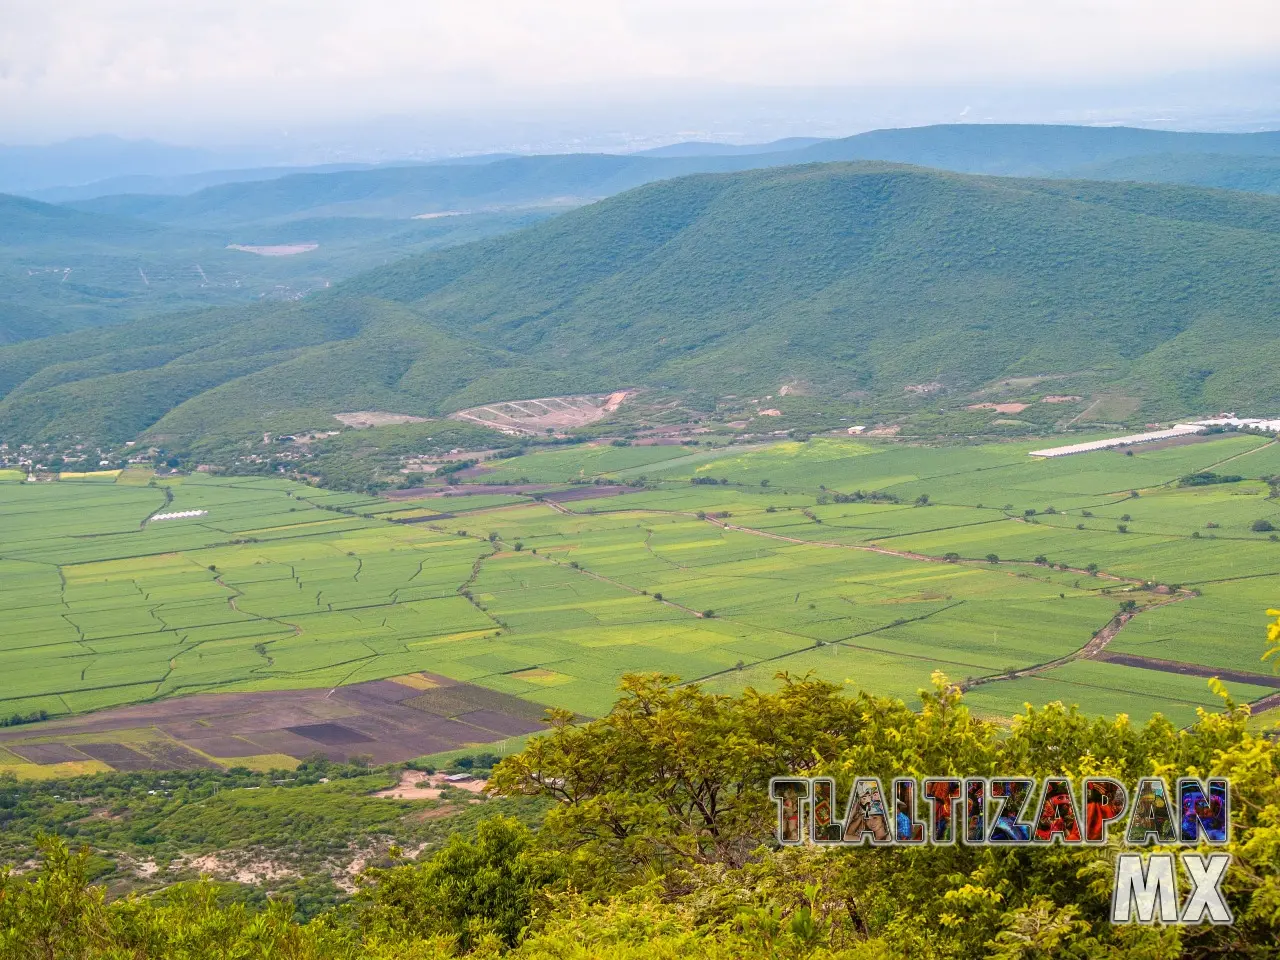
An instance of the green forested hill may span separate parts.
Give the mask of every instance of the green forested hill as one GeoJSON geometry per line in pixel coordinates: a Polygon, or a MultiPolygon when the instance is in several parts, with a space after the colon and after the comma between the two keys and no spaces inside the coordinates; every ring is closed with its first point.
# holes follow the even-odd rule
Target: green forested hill
{"type": "Polygon", "coordinates": [[[1082,166],[1071,171],[1073,175],[1093,179],[1181,183],[1235,190],[1274,194],[1280,193],[1280,156],[1229,155],[1209,153],[1185,154],[1155,154],[1124,158],[1082,166]]]}
{"type": "Polygon", "coordinates": [[[800,383],[815,393],[902,402],[908,387],[937,383],[943,396],[1013,375],[1063,374],[1073,389],[1116,388],[1145,400],[1144,415],[1280,404],[1280,384],[1267,363],[1279,322],[1280,199],[1177,186],[987,178],[882,164],[830,164],[690,177],[653,184],[568,213],[521,232],[403,261],[297,303],[125,326],[0,349],[0,436],[97,432],[124,439],[149,428],[166,435],[197,435],[224,421],[292,409],[386,409],[430,415],[481,402],[634,385],[740,394],[800,383]]]}
{"type": "Polygon", "coordinates": [[[272,177],[258,170],[186,195],[110,195],[56,207],[17,198],[0,198],[0,341],[9,342],[192,307],[299,298],[359,272],[426,250],[501,233],[583,204],[653,182],[699,173],[734,172],[817,162],[875,160],[907,163],[967,173],[1178,182],[1248,191],[1276,192],[1280,133],[1221,134],[1043,125],[967,124],[874,131],[838,140],[795,140],[745,147],[693,143],[627,156],[585,154],[478,158],[468,161],[352,169],[328,167],[272,177]],[[302,255],[265,257],[229,246],[320,245],[302,255]]]}

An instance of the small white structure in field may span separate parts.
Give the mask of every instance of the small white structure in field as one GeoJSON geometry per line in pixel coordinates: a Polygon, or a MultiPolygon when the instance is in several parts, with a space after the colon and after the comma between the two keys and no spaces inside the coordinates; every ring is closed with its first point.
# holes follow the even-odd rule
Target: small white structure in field
{"type": "Polygon", "coordinates": [[[191,510],[189,511],[183,511],[159,514],[155,515],[150,518],[150,522],[169,520],[182,519],[198,517],[207,515],[208,510],[191,510]]]}
{"type": "Polygon", "coordinates": [[[1193,422],[1177,424],[1170,428],[1143,433],[1034,451],[1028,454],[1033,457],[1050,458],[1138,444],[1203,433],[1214,427],[1229,427],[1237,429],[1253,429],[1272,434],[1280,433],[1280,419],[1237,418],[1233,416],[1223,416],[1193,422]]]}

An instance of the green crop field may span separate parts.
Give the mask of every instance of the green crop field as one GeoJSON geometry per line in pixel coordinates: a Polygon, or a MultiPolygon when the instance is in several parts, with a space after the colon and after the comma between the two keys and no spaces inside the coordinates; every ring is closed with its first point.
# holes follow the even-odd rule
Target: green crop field
{"type": "Polygon", "coordinates": [[[1255,521],[1280,522],[1280,507],[1268,483],[1280,446],[1255,437],[1228,436],[1166,449],[1104,452],[1045,461],[1026,456],[1033,443],[935,448],[866,440],[830,440],[719,449],[576,447],[512,458],[500,466],[502,478],[645,480],[641,491],[553,504],[518,496],[450,498],[449,517],[434,519],[440,500],[389,501],[267,478],[99,476],[0,485],[0,666],[0,714],[68,714],[195,692],[326,687],[425,671],[592,716],[608,711],[620,675],[660,670],[725,691],[773,684],[779,671],[817,675],[909,699],[937,670],[959,683],[978,681],[969,696],[973,709],[996,716],[1056,698],[1141,721],[1157,711],[1182,724],[1216,702],[1205,677],[1224,670],[1235,698],[1253,702],[1276,692],[1277,684],[1260,660],[1266,607],[1280,605],[1280,544],[1255,521]],[[1184,487],[1178,478],[1225,463],[1241,481],[1184,487]],[[1084,646],[1111,623],[1101,659],[1084,646]],[[205,511],[195,518],[150,519],[176,511],[205,511]],[[1138,613],[1114,630],[1123,604],[1138,613]]]}

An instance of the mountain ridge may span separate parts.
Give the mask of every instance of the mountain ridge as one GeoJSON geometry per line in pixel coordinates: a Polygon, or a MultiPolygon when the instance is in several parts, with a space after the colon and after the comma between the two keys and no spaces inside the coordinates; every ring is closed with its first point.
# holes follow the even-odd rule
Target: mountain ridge
{"type": "Polygon", "coordinates": [[[1142,400],[1144,417],[1280,401],[1280,383],[1266,373],[1264,357],[1277,337],[1280,199],[1189,187],[982,177],[883,163],[840,163],[693,176],[650,184],[507,235],[400,261],[295,304],[198,314],[168,322],[163,337],[144,324],[0,348],[0,431],[17,438],[103,431],[120,440],[143,434],[192,438],[227,422],[295,409],[386,409],[431,416],[483,402],[641,386],[674,391],[771,392],[784,382],[803,382],[815,393],[901,409],[913,385],[937,383],[952,397],[1007,376],[1061,375],[1064,389],[1123,389],[1142,400]]]}
{"type": "MultiPolygon", "coordinates": [[[[1182,155],[1212,153],[1225,157],[1280,156],[1280,131],[1249,134],[1189,133],[1122,127],[1100,128],[1040,125],[960,124],[873,131],[837,140],[824,140],[801,148],[771,152],[673,156],[598,154],[543,155],[500,159],[485,163],[392,166],[328,174],[302,172],[266,181],[219,185],[181,197],[118,195],[70,204],[77,209],[142,217],[168,223],[212,226],[296,218],[305,215],[411,216],[419,214],[554,202],[588,202],[651,182],[698,173],[725,172],[809,163],[874,160],[912,164],[965,173],[1026,176],[1073,175],[1074,169],[1152,154],[1182,155]]],[[[1201,185],[1216,186],[1200,174],[1201,185]]]]}

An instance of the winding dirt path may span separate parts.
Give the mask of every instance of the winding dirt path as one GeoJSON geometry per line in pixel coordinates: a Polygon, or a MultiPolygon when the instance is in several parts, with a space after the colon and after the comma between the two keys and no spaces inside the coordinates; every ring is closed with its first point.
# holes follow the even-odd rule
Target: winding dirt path
{"type": "Polygon", "coordinates": [[[1194,595],[1186,591],[1135,609],[1117,614],[1082,647],[1060,658],[1005,673],[974,678],[959,685],[962,691],[991,682],[1018,679],[1036,675],[1078,660],[1094,659],[1102,652],[1127,624],[1139,614],[1193,597],[1194,595]]]}
{"type": "MultiPolygon", "coordinates": [[[[1092,636],[1084,646],[1061,657],[1008,672],[975,678],[958,685],[961,691],[987,683],[1033,676],[1077,660],[1096,658],[1131,620],[1139,614],[1194,597],[1194,592],[1181,589],[1176,593],[1128,611],[1121,611],[1092,636]]],[[[707,521],[719,527],[793,544],[878,553],[917,561],[939,563],[955,563],[971,566],[986,562],[963,558],[958,561],[950,561],[944,558],[907,551],[893,550],[879,546],[805,540],[731,524],[707,516],[707,521]]],[[[1101,571],[1092,572],[1083,569],[1058,566],[1059,572],[1071,572],[1122,583],[1145,584],[1143,579],[1127,578],[1101,571]]],[[[1024,561],[1001,561],[1002,564],[1041,567],[1024,561]]],[[[1280,705],[1279,696],[1275,705],[1280,705]]],[[[1021,518],[1009,518],[1016,521],[1021,518]]]]}

